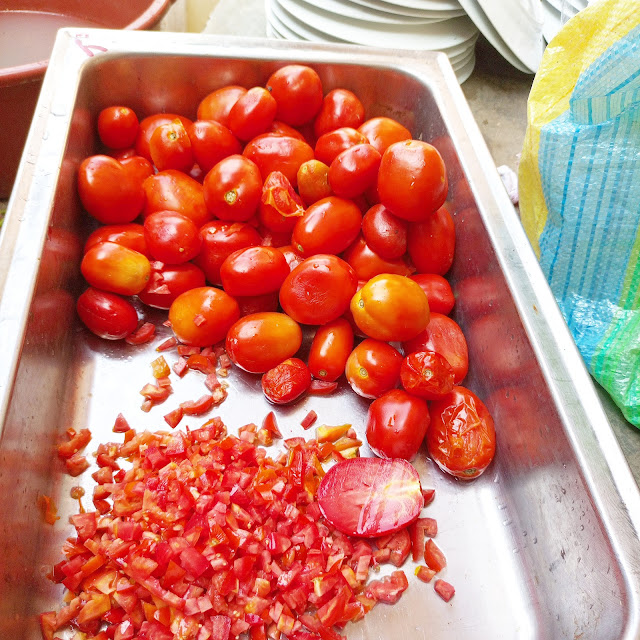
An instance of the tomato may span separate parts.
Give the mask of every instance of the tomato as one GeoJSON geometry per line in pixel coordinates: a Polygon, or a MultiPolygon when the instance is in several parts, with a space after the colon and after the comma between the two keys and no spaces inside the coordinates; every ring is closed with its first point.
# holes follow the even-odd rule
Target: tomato
{"type": "Polygon", "coordinates": [[[319,200],[332,195],[332,192],[328,177],[329,171],[329,167],[321,161],[315,159],[311,159],[300,166],[297,175],[298,190],[302,199],[307,206],[311,205],[319,200]]]}
{"type": "Polygon", "coordinates": [[[151,276],[145,288],[137,294],[139,298],[145,305],[161,309],[169,309],[173,301],[181,294],[188,290],[205,286],[205,276],[202,270],[194,264],[188,262],[183,264],[169,265],[162,264],[160,268],[153,266],[158,263],[153,263],[151,276]]]}
{"type": "Polygon", "coordinates": [[[78,314],[83,323],[95,334],[102,338],[110,340],[118,340],[124,338],[136,329],[138,322],[138,317],[135,309],[131,303],[118,295],[89,287],[78,298],[76,305],[78,314]]]}
{"type": "Polygon", "coordinates": [[[220,268],[225,259],[233,252],[246,247],[260,245],[262,239],[254,227],[244,223],[214,220],[201,227],[200,232],[203,242],[200,253],[195,260],[196,264],[203,270],[208,281],[213,284],[221,284],[220,273],[220,268]]]}
{"type": "Polygon", "coordinates": [[[290,271],[289,267],[283,253],[277,249],[266,246],[256,246],[241,249],[229,255],[221,265],[220,274],[223,287],[231,296],[256,296],[275,292],[279,290],[282,283],[290,271]]]}
{"type": "Polygon", "coordinates": [[[356,324],[364,333],[370,337],[385,341],[401,341],[413,338],[422,332],[428,325],[430,315],[428,301],[422,289],[413,281],[408,278],[394,274],[381,274],[369,280],[354,296],[349,307],[356,324]]]}
{"type": "Polygon", "coordinates": [[[444,356],[454,370],[454,381],[457,385],[464,379],[468,371],[469,360],[467,343],[464,335],[459,325],[452,319],[445,315],[433,312],[430,317],[429,323],[424,331],[402,344],[406,355],[420,351],[432,351],[444,356]]]}
{"type": "Polygon", "coordinates": [[[288,179],[281,172],[275,171],[268,175],[263,185],[259,210],[259,219],[262,225],[271,231],[278,233],[283,232],[290,233],[299,218],[304,212],[304,204],[300,196],[296,193],[288,179]]]}
{"type": "Polygon", "coordinates": [[[153,132],[149,141],[149,151],[152,161],[159,171],[171,169],[188,172],[194,163],[194,157],[191,142],[185,126],[178,118],[169,123],[158,126],[153,132]]]}
{"type": "Polygon", "coordinates": [[[408,242],[408,249],[410,257],[419,272],[443,275],[449,270],[453,262],[456,242],[454,221],[446,207],[441,207],[424,221],[415,223],[409,225],[408,242]]]}
{"type": "Polygon", "coordinates": [[[307,66],[301,65],[287,65],[274,72],[269,78],[266,84],[267,89],[275,99],[277,103],[277,118],[287,124],[293,126],[302,125],[312,120],[321,109],[323,101],[323,92],[322,83],[316,71],[307,66]]]}
{"type": "Polygon", "coordinates": [[[362,216],[358,207],[350,200],[334,196],[330,196],[311,205],[297,221],[291,237],[291,243],[301,255],[306,257],[322,253],[338,254],[345,250],[357,237],[361,229],[362,216]]]}
{"type": "Polygon", "coordinates": [[[274,120],[268,128],[266,132],[278,135],[293,137],[305,142],[306,142],[305,136],[297,129],[283,122],[278,120],[274,120]]]}
{"type": "Polygon", "coordinates": [[[401,381],[404,389],[414,395],[430,400],[437,399],[450,392],[453,388],[455,375],[453,369],[444,356],[433,351],[418,351],[408,355],[403,361],[400,373],[401,381]]]}
{"type": "Polygon", "coordinates": [[[213,120],[197,120],[187,130],[191,144],[194,159],[205,173],[223,159],[229,156],[241,153],[242,149],[240,142],[227,127],[213,120]]]}
{"type": "Polygon", "coordinates": [[[137,135],[139,123],[138,117],[131,108],[124,106],[111,106],[103,109],[99,114],[97,124],[98,134],[102,143],[111,149],[124,149],[133,146],[137,135]]]}
{"type": "Polygon", "coordinates": [[[96,155],[86,158],[80,165],[78,171],[78,192],[83,206],[87,212],[103,224],[120,224],[132,222],[142,211],[145,201],[145,194],[142,186],[142,182],[136,172],[129,169],[113,158],[103,155],[96,155]]]}
{"type": "Polygon", "coordinates": [[[333,131],[324,134],[317,139],[315,146],[315,158],[329,166],[339,154],[348,149],[354,146],[368,143],[366,137],[353,128],[349,127],[342,127],[333,131]]]}
{"type": "MultiPolygon", "coordinates": [[[[429,303],[430,311],[447,315],[451,312],[455,303],[455,297],[449,283],[445,278],[438,274],[428,273],[423,273],[410,276],[423,290],[427,296],[429,303]]],[[[460,298],[466,298],[461,293],[460,298]]]]}
{"type": "Polygon", "coordinates": [[[236,300],[240,308],[241,316],[245,316],[255,313],[267,311],[277,311],[279,306],[278,292],[277,291],[269,293],[251,296],[236,296],[236,300]]]}
{"type": "Polygon", "coordinates": [[[262,388],[265,395],[269,401],[275,404],[288,404],[294,401],[307,391],[311,383],[311,374],[306,364],[298,358],[289,358],[263,374],[261,382],[262,388]]]}
{"type": "Polygon", "coordinates": [[[302,340],[302,331],[297,322],[285,314],[276,312],[263,312],[245,316],[236,322],[229,330],[226,339],[226,350],[229,357],[237,366],[251,373],[264,373],[295,354],[301,346],[302,340]]]}
{"type": "Polygon", "coordinates": [[[391,144],[412,139],[411,133],[408,129],[395,120],[387,117],[375,117],[366,121],[357,130],[366,137],[371,145],[375,147],[382,155],[391,144]]]}
{"type": "Polygon", "coordinates": [[[260,134],[266,132],[274,120],[277,108],[277,102],[268,90],[262,87],[253,87],[244,94],[240,96],[231,109],[228,118],[228,127],[240,140],[247,141],[260,134]]]}
{"type": "Polygon", "coordinates": [[[357,277],[349,265],[338,257],[328,254],[318,254],[305,260],[291,271],[283,283],[280,292],[280,303],[285,312],[295,320],[303,324],[322,325],[337,319],[345,312],[357,287],[357,277]]]}
{"type": "Polygon", "coordinates": [[[389,576],[386,576],[380,580],[373,580],[367,584],[364,593],[365,597],[370,598],[377,602],[383,602],[387,604],[394,604],[398,601],[402,594],[409,586],[406,576],[402,570],[392,572],[389,576]]]}
{"type": "Polygon", "coordinates": [[[198,106],[197,113],[198,120],[211,120],[215,121],[228,128],[228,116],[233,106],[239,98],[246,94],[247,90],[243,87],[235,85],[229,85],[214,91],[201,100],[198,106]]]}
{"type": "Polygon", "coordinates": [[[394,532],[407,526],[417,518],[423,506],[423,501],[419,475],[413,466],[403,459],[388,460],[377,458],[355,458],[350,460],[342,461],[330,468],[320,483],[317,492],[318,505],[325,518],[340,531],[348,535],[363,537],[375,537],[394,532]]]}
{"type": "Polygon", "coordinates": [[[354,93],[346,89],[338,88],[328,92],[325,96],[321,109],[314,121],[314,132],[317,137],[341,127],[350,127],[356,129],[363,123],[364,119],[365,111],[361,101],[354,93]]]}
{"type": "Polygon", "coordinates": [[[170,113],[159,113],[148,116],[140,122],[135,143],[135,152],[149,161],[152,161],[150,150],[150,140],[157,127],[165,124],[169,124],[177,119],[188,129],[193,122],[189,119],[181,115],[170,113]]]}
{"type": "Polygon", "coordinates": [[[414,140],[392,143],[383,154],[378,177],[377,189],[381,202],[397,216],[409,221],[422,221],[444,204],[447,195],[448,187],[445,165],[439,153],[433,146],[425,142],[414,140]]]}
{"type": "Polygon", "coordinates": [[[154,259],[170,264],[180,264],[188,261],[197,256],[202,245],[202,240],[198,227],[187,216],[171,211],[156,211],[147,217],[144,222],[145,238],[149,252],[154,259]]]}
{"type": "Polygon", "coordinates": [[[176,337],[183,343],[194,346],[211,346],[224,339],[229,329],[239,317],[240,313],[237,302],[225,292],[213,287],[199,287],[180,294],[171,305],[169,312],[169,320],[176,337]]]}
{"type": "Polygon", "coordinates": [[[472,391],[457,385],[452,391],[441,399],[432,401],[430,408],[431,421],[426,438],[429,455],[443,471],[462,479],[476,478],[484,472],[494,457],[496,445],[496,437],[493,419],[482,401],[472,391]]]}
{"type": "Polygon", "coordinates": [[[369,338],[363,341],[353,349],[346,362],[345,373],[347,380],[355,392],[359,395],[366,398],[377,398],[395,387],[400,379],[400,373],[403,357],[394,347],[387,343],[369,338]]]}
{"type": "Polygon", "coordinates": [[[363,219],[362,228],[362,234],[369,248],[385,260],[394,260],[402,257],[407,252],[407,222],[395,216],[382,204],[376,204],[368,210],[363,219]]]}
{"type": "Polygon", "coordinates": [[[120,163],[133,178],[143,184],[146,179],[147,178],[155,173],[153,166],[149,161],[141,156],[135,154],[118,160],[120,163]]]}
{"type": "Polygon", "coordinates": [[[92,247],[84,256],[81,263],[81,271],[84,277],[91,286],[102,290],[126,296],[136,294],[144,288],[149,280],[151,269],[148,258],[139,252],[130,249],[122,245],[111,242],[102,242],[92,247]]]}
{"type": "Polygon", "coordinates": [[[262,180],[259,169],[255,163],[243,156],[237,154],[223,159],[211,169],[205,178],[203,185],[204,199],[209,212],[221,220],[247,221],[256,213],[260,200],[262,188],[262,180]]]}
{"type": "Polygon", "coordinates": [[[369,246],[361,234],[344,253],[343,257],[355,271],[359,279],[364,280],[368,280],[378,275],[387,273],[408,276],[413,272],[405,261],[401,258],[391,260],[383,258],[373,251],[369,246]]]}
{"type": "Polygon", "coordinates": [[[414,459],[424,439],[430,420],[429,411],[426,401],[401,389],[392,389],[372,402],[369,408],[367,417],[366,434],[367,441],[372,451],[377,455],[383,458],[402,458],[408,460],[414,459]]]}
{"type": "Polygon", "coordinates": [[[278,250],[282,252],[286,259],[289,266],[290,271],[300,264],[305,259],[299,255],[291,245],[284,246],[278,247],[278,250]]]}
{"type": "Polygon", "coordinates": [[[147,245],[144,237],[144,228],[142,225],[133,223],[118,225],[108,225],[102,226],[91,233],[84,246],[84,253],[97,244],[108,241],[116,243],[143,254],[148,255],[147,245]]]}
{"type": "Polygon", "coordinates": [[[297,185],[297,173],[301,165],[314,157],[313,150],[307,143],[297,138],[273,134],[262,134],[253,139],[245,146],[243,154],[257,165],[262,176],[266,178],[272,171],[281,171],[294,187],[297,185]]]}
{"type": "Polygon", "coordinates": [[[354,337],[353,331],[348,321],[343,318],[339,318],[318,328],[312,341],[308,358],[308,365],[312,375],[319,379],[327,381],[335,381],[344,373],[347,360],[353,349],[354,337]]]}
{"type": "Polygon", "coordinates": [[[334,194],[346,198],[352,198],[364,194],[376,181],[381,160],[381,156],[375,148],[368,144],[359,144],[342,151],[331,163],[329,171],[329,182],[334,194]]]}
{"type": "Polygon", "coordinates": [[[455,594],[455,588],[449,583],[441,579],[437,579],[434,583],[434,589],[438,594],[445,602],[449,602],[455,594]]]}

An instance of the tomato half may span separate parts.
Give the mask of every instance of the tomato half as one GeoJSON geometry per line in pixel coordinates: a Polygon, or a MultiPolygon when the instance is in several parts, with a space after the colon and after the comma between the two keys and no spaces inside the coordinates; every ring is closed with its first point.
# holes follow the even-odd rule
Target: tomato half
{"type": "Polygon", "coordinates": [[[354,334],[349,322],[343,318],[339,318],[318,328],[312,341],[308,358],[308,366],[313,376],[319,379],[329,381],[335,381],[344,373],[347,360],[353,349],[354,334]]]}
{"type": "Polygon", "coordinates": [[[306,65],[286,65],[273,73],[267,81],[266,88],[277,101],[277,118],[287,124],[293,126],[302,125],[312,120],[321,109],[323,100],[323,92],[322,83],[316,71],[306,65]]]}
{"type": "Polygon", "coordinates": [[[256,246],[238,250],[227,257],[220,268],[220,275],[223,287],[231,296],[256,296],[275,292],[279,290],[284,280],[290,272],[286,259],[281,251],[272,247],[264,246],[256,246]]]}
{"type": "Polygon", "coordinates": [[[365,339],[352,350],[346,362],[345,373],[347,380],[355,392],[359,395],[366,398],[377,398],[395,387],[400,379],[400,372],[403,358],[401,354],[392,346],[386,342],[372,339],[365,339]]]}
{"type": "Polygon", "coordinates": [[[114,340],[123,339],[137,328],[138,318],[135,308],[129,301],[115,294],[103,291],[90,287],[79,296],[76,305],[78,314],[83,323],[95,334],[103,339],[114,340]]]}
{"type": "Polygon", "coordinates": [[[96,288],[126,296],[137,294],[145,287],[150,277],[151,269],[148,258],[142,254],[119,244],[112,242],[103,242],[91,247],[84,256],[81,263],[81,271],[84,277],[91,286],[96,288]]]}
{"type": "Polygon", "coordinates": [[[443,275],[449,270],[453,262],[456,241],[454,221],[446,207],[441,207],[423,221],[409,225],[408,242],[409,255],[419,272],[443,275]]]}
{"type": "Polygon", "coordinates": [[[403,361],[400,373],[402,385],[404,389],[414,395],[430,400],[437,399],[448,393],[453,389],[455,375],[453,369],[444,356],[433,351],[420,351],[409,354],[403,361]]]}
{"type": "Polygon", "coordinates": [[[306,364],[298,358],[289,358],[280,364],[264,373],[262,377],[261,383],[264,395],[271,402],[275,404],[288,404],[296,400],[307,391],[311,383],[311,374],[306,364]]]}

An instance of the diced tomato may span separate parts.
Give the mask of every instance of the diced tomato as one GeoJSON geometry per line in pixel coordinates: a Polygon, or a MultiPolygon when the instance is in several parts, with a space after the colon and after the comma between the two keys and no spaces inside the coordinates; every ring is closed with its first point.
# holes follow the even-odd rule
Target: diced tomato
{"type": "Polygon", "coordinates": [[[272,411],[267,414],[262,424],[262,428],[265,429],[275,437],[278,438],[282,438],[282,435],[279,429],[275,415],[276,414],[272,411]]]}
{"type": "Polygon", "coordinates": [[[435,575],[437,575],[435,571],[425,566],[421,565],[416,568],[415,573],[416,577],[420,580],[426,583],[430,582],[435,575]]]}
{"type": "Polygon", "coordinates": [[[429,539],[425,545],[424,556],[425,562],[429,568],[437,572],[441,571],[446,565],[446,559],[443,553],[432,539],[429,539]]]}
{"type": "Polygon", "coordinates": [[[308,393],[316,395],[329,395],[335,391],[338,386],[338,382],[333,382],[315,379],[313,379],[308,389],[308,393]]]}
{"type": "Polygon", "coordinates": [[[125,342],[131,345],[140,345],[149,342],[154,337],[156,328],[152,323],[146,322],[125,338],[125,342]]]}
{"type": "Polygon", "coordinates": [[[426,506],[428,505],[434,500],[435,496],[435,489],[423,489],[422,494],[423,492],[424,504],[426,506]]]}
{"type": "Polygon", "coordinates": [[[95,512],[88,512],[74,515],[70,517],[70,521],[76,529],[79,540],[83,541],[93,537],[96,533],[97,529],[97,521],[95,512]]]}
{"type": "Polygon", "coordinates": [[[88,461],[85,456],[80,453],[77,453],[65,460],[65,465],[67,473],[73,477],[76,477],[85,471],[90,465],[88,461]]]}
{"type": "Polygon", "coordinates": [[[152,361],[151,364],[153,377],[157,379],[169,377],[170,373],[170,369],[163,355],[159,357],[152,361]]]}
{"type": "Polygon", "coordinates": [[[317,413],[312,409],[305,417],[301,422],[301,425],[305,430],[310,428],[314,424],[317,419],[317,413]]]}
{"type": "Polygon", "coordinates": [[[173,370],[179,377],[183,377],[188,370],[187,359],[181,356],[173,365],[173,370]]]}
{"type": "Polygon", "coordinates": [[[164,416],[164,419],[171,428],[175,428],[179,424],[183,417],[184,411],[182,407],[178,407],[178,408],[170,412],[164,416]]]}
{"type": "Polygon", "coordinates": [[[449,602],[454,595],[455,591],[454,587],[449,583],[441,579],[437,579],[434,584],[434,588],[435,590],[445,602],[449,602]]]}
{"type": "Polygon", "coordinates": [[[127,421],[124,417],[122,413],[119,413],[115,421],[112,431],[116,433],[123,433],[129,431],[131,427],[127,421]]]}
{"type": "Polygon", "coordinates": [[[175,337],[170,337],[162,342],[156,347],[156,351],[160,352],[165,351],[171,349],[176,346],[177,346],[178,342],[175,337]]]}
{"type": "Polygon", "coordinates": [[[58,455],[62,458],[69,458],[76,453],[84,448],[88,444],[91,439],[91,432],[87,429],[82,429],[71,437],[68,441],[58,445],[58,455]]]}
{"type": "Polygon", "coordinates": [[[194,401],[188,401],[180,403],[180,407],[185,414],[195,416],[201,415],[209,411],[214,406],[215,400],[213,396],[214,395],[206,394],[194,401]]]}
{"type": "Polygon", "coordinates": [[[404,591],[408,588],[408,582],[406,576],[403,571],[399,570],[380,580],[375,580],[369,583],[365,589],[365,595],[377,601],[392,604],[396,603],[399,599],[404,591]]]}

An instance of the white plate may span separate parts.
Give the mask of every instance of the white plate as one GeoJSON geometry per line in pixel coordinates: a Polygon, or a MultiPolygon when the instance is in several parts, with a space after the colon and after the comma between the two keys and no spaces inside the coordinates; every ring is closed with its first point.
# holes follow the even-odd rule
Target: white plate
{"type": "Polygon", "coordinates": [[[543,0],[542,5],[544,18],[543,27],[543,34],[544,38],[547,43],[551,41],[562,27],[567,18],[563,20],[562,15],[556,8],[549,3],[543,0]]]}
{"type": "Polygon", "coordinates": [[[542,5],[544,10],[545,3],[547,3],[553,7],[556,11],[560,13],[564,21],[574,16],[578,12],[576,8],[567,0],[543,0],[542,5]]]}
{"type": "Polygon", "coordinates": [[[455,74],[457,79],[460,84],[464,83],[471,75],[475,66],[476,59],[474,54],[469,60],[469,61],[457,69],[454,69],[455,74]]]}
{"type": "Polygon", "coordinates": [[[464,9],[458,4],[457,9],[445,10],[438,10],[424,9],[393,4],[387,0],[350,0],[353,4],[357,4],[361,6],[399,15],[419,17],[427,17],[436,18],[441,20],[448,19],[465,15],[464,9]]]}
{"type": "Polygon", "coordinates": [[[460,7],[458,0],[384,0],[388,3],[402,7],[409,7],[423,10],[444,11],[449,11],[459,9],[460,7]]]}
{"type": "Polygon", "coordinates": [[[291,35],[290,39],[305,40],[313,42],[330,42],[332,43],[339,42],[344,44],[346,42],[328,34],[322,33],[299,21],[282,7],[277,0],[272,0],[271,8],[273,16],[277,18],[281,25],[288,30],[284,32],[289,38],[289,32],[291,35]]]}

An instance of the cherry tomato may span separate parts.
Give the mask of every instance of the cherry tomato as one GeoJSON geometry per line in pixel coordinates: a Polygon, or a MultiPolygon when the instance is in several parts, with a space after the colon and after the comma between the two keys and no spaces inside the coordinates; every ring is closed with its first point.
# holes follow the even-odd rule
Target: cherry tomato
{"type": "Polygon", "coordinates": [[[264,394],[269,401],[275,404],[288,404],[294,401],[307,391],[311,383],[311,374],[306,364],[298,358],[289,358],[263,374],[261,383],[264,394]]]}
{"type": "Polygon", "coordinates": [[[419,272],[443,275],[449,270],[453,262],[455,249],[455,228],[453,219],[446,207],[441,207],[422,222],[413,223],[409,225],[408,242],[409,255],[419,272]]]}
{"type": "Polygon", "coordinates": [[[194,264],[188,262],[183,264],[155,266],[159,263],[152,263],[152,272],[149,281],[144,289],[138,293],[139,299],[145,304],[152,307],[162,309],[169,309],[174,300],[181,294],[195,288],[204,287],[206,283],[203,271],[194,264]]]}
{"type": "Polygon", "coordinates": [[[394,260],[402,257],[407,252],[407,222],[395,216],[382,204],[376,204],[368,210],[363,219],[362,228],[362,233],[365,240],[370,249],[384,259],[394,260]]]}
{"type": "Polygon", "coordinates": [[[400,371],[403,359],[401,354],[388,343],[368,338],[355,347],[347,359],[345,370],[346,377],[353,390],[359,395],[366,398],[376,398],[397,386],[400,379],[400,371]]]}
{"type": "Polygon", "coordinates": [[[422,332],[428,325],[430,315],[428,301],[422,289],[413,281],[408,278],[394,274],[382,274],[369,280],[353,297],[350,307],[354,320],[359,328],[370,337],[385,341],[398,341],[409,340],[422,332]]]}
{"type": "Polygon", "coordinates": [[[158,126],[153,132],[149,141],[149,152],[153,162],[159,171],[171,169],[188,172],[194,163],[194,157],[191,142],[185,126],[178,118],[169,123],[158,126]]]}
{"type": "Polygon", "coordinates": [[[103,224],[117,224],[130,223],[141,213],[145,202],[145,194],[137,172],[123,165],[112,157],[103,155],[94,155],[83,160],[78,170],[78,192],[82,203],[87,212],[103,224]]]}
{"type": "Polygon", "coordinates": [[[273,247],[263,246],[255,246],[238,250],[228,256],[221,265],[220,274],[223,287],[231,296],[256,296],[275,292],[279,290],[282,283],[290,271],[289,267],[283,253],[273,247]]]}
{"type": "Polygon", "coordinates": [[[113,293],[127,296],[137,294],[145,287],[150,277],[151,267],[147,257],[122,245],[106,241],[93,246],[84,256],[81,263],[81,271],[83,276],[92,287],[113,293]]]}
{"type": "Polygon", "coordinates": [[[297,129],[283,122],[278,120],[274,120],[268,128],[266,132],[270,133],[297,138],[302,141],[306,142],[305,136],[297,129]]]}
{"type": "Polygon", "coordinates": [[[298,190],[303,201],[308,206],[323,198],[328,197],[333,193],[328,179],[329,167],[315,158],[302,164],[299,169],[297,174],[298,190]]]}
{"type": "Polygon", "coordinates": [[[437,399],[448,393],[453,389],[455,375],[453,369],[444,356],[432,351],[420,351],[409,354],[403,361],[400,373],[402,385],[407,392],[428,400],[437,399]]]}
{"type": "Polygon", "coordinates": [[[98,134],[102,143],[111,149],[124,149],[134,145],[138,131],[139,121],[137,116],[131,108],[124,106],[111,106],[104,109],[99,113],[97,122],[98,134]]]}
{"type": "Polygon", "coordinates": [[[267,89],[275,99],[278,105],[277,118],[287,124],[293,126],[302,125],[312,120],[321,109],[323,100],[323,92],[322,83],[316,71],[305,65],[287,65],[274,72],[269,78],[266,84],[267,89]]]}
{"type": "Polygon", "coordinates": [[[432,401],[430,407],[431,423],[427,431],[426,441],[429,455],[443,471],[461,479],[469,479],[476,478],[484,472],[494,457],[496,445],[496,437],[493,419],[482,401],[472,391],[457,385],[452,391],[441,399],[432,401]]]}
{"type": "Polygon", "coordinates": [[[357,277],[349,265],[336,256],[328,254],[318,254],[305,260],[291,271],[283,283],[280,292],[280,303],[285,312],[295,320],[304,324],[321,325],[333,321],[342,315],[348,307],[351,299],[357,288],[357,277]]]}
{"type": "Polygon", "coordinates": [[[361,537],[376,537],[395,532],[407,526],[417,519],[424,504],[419,475],[415,468],[405,460],[401,459],[388,460],[379,458],[356,458],[342,461],[330,468],[319,484],[316,496],[320,510],[325,518],[343,534],[361,537]]]}
{"type": "Polygon", "coordinates": [[[144,228],[142,225],[133,223],[118,225],[108,225],[102,226],[91,233],[84,246],[84,253],[97,244],[108,241],[116,243],[148,256],[148,252],[144,235],[144,228]]]}
{"type": "Polygon", "coordinates": [[[228,123],[229,128],[239,140],[247,141],[262,133],[266,132],[274,120],[277,108],[277,102],[268,90],[263,87],[253,87],[238,99],[229,112],[228,123]]]}
{"type": "Polygon", "coordinates": [[[278,292],[276,291],[270,293],[252,296],[236,296],[236,300],[240,308],[241,317],[256,313],[270,311],[277,311],[279,306],[278,292]]]}
{"type": "Polygon", "coordinates": [[[273,134],[262,134],[253,139],[245,147],[242,154],[257,164],[262,176],[267,177],[272,171],[279,171],[284,174],[294,188],[297,184],[297,173],[301,165],[314,157],[313,150],[307,143],[297,138],[273,134]]]}
{"type": "Polygon", "coordinates": [[[152,162],[150,150],[150,140],[157,127],[165,124],[169,124],[177,119],[182,122],[187,131],[192,123],[190,119],[180,115],[171,113],[163,114],[159,113],[148,116],[140,122],[135,143],[135,150],[137,154],[152,162]]]}
{"type": "Polygon", "coordinates": [[[171,211],[157,211],[148,216],[144,222],[144,230],[147,246],[150,254],[154,259],[170,264],[180,264],[188,261],[197,256],[202,245],[202,239],[198,228],[187,216],[171,211]]]}
{"type": "Polygon", "coordinates": [[[423,290],[427,296],[429,303],[430,311],[447,315],[451,312],[455,303],[455,297],[448,281],[440,275],[429,273],[423,273],[410,276],[423,290]]]}
{"type": "Polygon", "coordinates": [[[431,145],[425,142],[414,140],[392,143],[383,154],[378,177],[377,187],[380,201],[397,216],[409,221],[419,221],[425,219],[445,203],[448,187],[445,165],[438,151],[431,145]]]}
{"type": "Polygon", "coordinates": [[[371,145],[375,147],[382,155],[391,144],[412,139],[411,133],[408,129],[395,120],[387,117],[376,117],[368,120],[358,127],[358,131],[366,137],[371,145]]]}
{"type": "Polygon", "coordinates": [[[353,349],[354,334],[350,324],[345,318],[339,318],[318,328],[312,341],[308,358],[308,365],[312,375],[316,378],[331,382],[336,380],[344,373],[347,360],[353,349]]]}
{"type": "Polygon", "coordinates": [[[369,142],[364,135],[360,134],[357,130],[350,127],[343,127],[327,133],[319,137],[315,145],[315,158],[329,166],[339,154],[355,145],[366,144],[369,142]]]}
{"type": "Polygon", "coordinates": [[[300,196],[296,193],[288,179],[281,172],[275,171],[268,175],[263,185],[259,210],[259,219],[262,225],[271,231],[279,233],[284,232],[290,233],[299,218],[304,212],[304,204],[300,196]]]}
{"type": "Polygon", "coordinates": [[[180,294],[171,305],[169,312],[169,320],[176,337],[185,344],[193,346],[211,346],[224,339],[229,329],[239,317],[240,313],[238,303],[225,292],[213,287],[199,287],[180,294]]]}
{"type": "Polygon", "coordinates": [[[445,315],[433,312],[430,317],[429,323],[424,331],[402,344],[406,355],[420,351],[433,351],[445,357],[453,369],[455,376],[454,381],[457,385],[464,379],[468,371],[469,361],[467,343],[460,326],[453,320],[445,315]]]}
{"type": "Polygon", "coordinates": [[[413,272],[402,258],[392,260],[384,259],[372,250],[367,243],[361,234],[349,248],[344,252],[343,257],[355,271],[359,279],[364,280],[368,280],[378,275],[386,273],[408,276],[413,272]]]}
{"type": "Polygon", "coordinates": [[[120,159],[119,162],[134,179],[138,181],[144,186],[144,181],[150,176],[154,175],[155,171],[151,162],[139,155],[133,154],[133,155],[120,159]]]}
{"type": "Polygon", "coordinates": [[[187,130],[191,143],[194,159],[205,173],[223,159],[229,156],[242,153],[242,147],[239,141],[227,127],[213,120],[197,120],[187,130]]]}
{"type": "Polygon", "coordinates": [[[359,144],[342,151],[332,162],[329,171],[329,182],[334,194],[346,198],[352,198],[364,194],[376,181],[381,159],[379,152],[369,144],[359,144]]]}
{"type": "Polygon", "coordinates": [[[247,90],[243,87],[235,85],[229,85],[216,90],[209,94],[198,104],[197,115],[198,120],[211,120],[216,121],[226,127],[228,127],[228,116],[233,106],[239,98],[246,94],[247,90]]]}
{"type": "Polygon", "coordinates": [[[226,342],[226,350],[229,357],[237,366],[251,373],[263,373],[276,366],[281,362],[293,356],[301,346],[302,340],[302,331],[298,323],[286,314],[275,312],[262,312],[245,316],[236,322],[227,333],[226,342]]]}
{"type": "Polygon", "coordinates": [[[291,243],[301,255],[306,257],[321,253],[337,254],[342,252],[353,242],[360,232],[362,216],[358,207],[350,200],[334,196],[330,196],[311,205],[297,221],[291,237],[291,243]]]}
{"type": "Polygon", "coordinates": [[[356,129],[363,123],[364,119],[365,111],[361,101],[354,93],[346,89],[338,88],[327,93],[324,98],[321,109],[314,121],[314,132],[317,137],[341,127],[350,127],[356,129]]]}
{"type": "Polygon", "coordinates": [[[408,460],[414,459],[425,437],[430,421],[429,409],[425,400],[410,394],[401,389],[392,389],[372,402],[369,408],[367,417],[366,434],[367,441],[372,451],[381,458],[402,458],[408,460]]]}
{"type": "Polygon", "coordinates": [[[206,176],[203,184],[204,200],[210,213],[220,219],[232,221],[247,221],[256,213],[260,200],[262,188],[262,180],[258,166],[253,162],[242,155],[234,155],[223,159],[211,169],[206,176]]]}
{"type": "Polygon", "coordinates": [[[103,339],[114,340],[122,339],[137,329],[138,319],[136,311],[131,303],[118,295],[90,287],[79,296],[76,306],[78,314],[83,323],[95,334],[103,339]]]}

